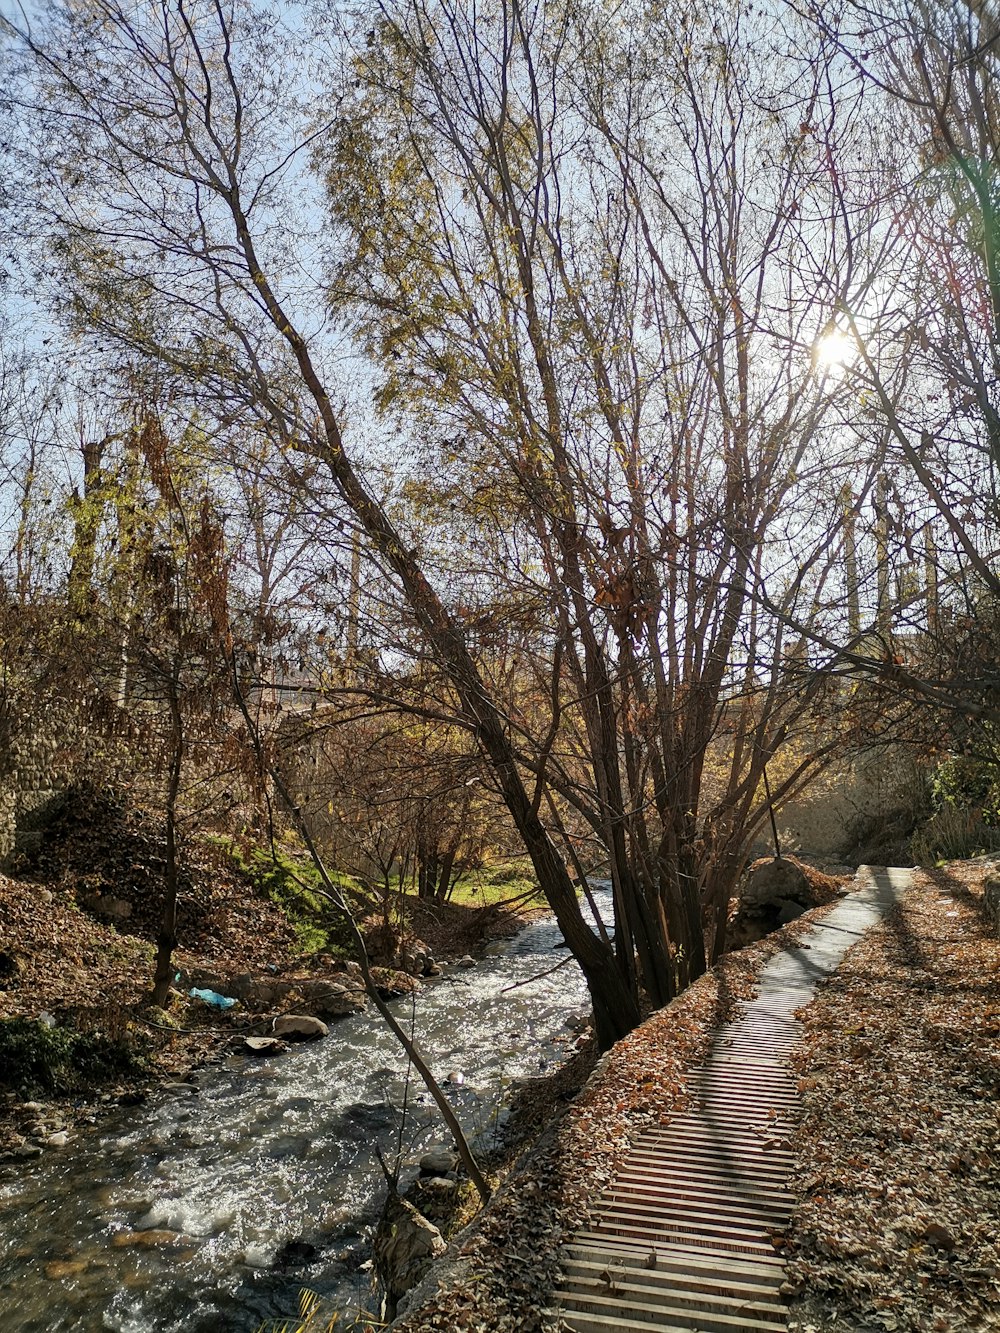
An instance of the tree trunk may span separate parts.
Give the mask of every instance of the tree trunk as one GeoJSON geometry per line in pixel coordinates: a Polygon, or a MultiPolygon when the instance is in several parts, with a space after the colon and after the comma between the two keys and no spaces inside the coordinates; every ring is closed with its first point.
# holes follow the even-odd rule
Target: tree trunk
{"type": "Polygon", "coordinates": [[[249,272],[273,323],[290,347],[305,385],[316,404],[322,434],[302,444],[311,455],[321,457],[345,502],[350,506],[366,534],[398,578],[421,629],[456,690],[467,718],[475,725],[480,746],[490,762],[501,793],[528,854],[540,886],[587,981],[591,993],[598,1044],[603,1051],[638,1025],[641,1017],[637,993],[622,976],[611,948],[595,934],[584,921],[569,874],[527,794],[503,714],[490,696],[461,631],[425,575],[414,550],[405,545],[386,512],[366,487],[347,456],[334,406],[313,363],[305,340],[292,324],[260,266],[247,220],[239,201],[239,183],[234,174],[229,202],[249,272]]]}
{"type": "Polygon", "coordinates": [[[164,906],[157,946],[151,1003],[161,1008],[165,1005],[172,978],[172,954],[176,944],[178,881],[177,846],[177,806],[184,753],[184,736],[175,675],[171,682],[170,705],[173,741],[166,803],[166,859],[164,881],[164,906]]]}

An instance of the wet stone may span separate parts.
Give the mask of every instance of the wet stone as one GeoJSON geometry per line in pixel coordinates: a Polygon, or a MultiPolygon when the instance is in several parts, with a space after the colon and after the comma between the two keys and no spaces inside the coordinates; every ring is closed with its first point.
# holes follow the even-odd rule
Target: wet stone
{"type": "Polygon", "coordinates": [[[179,1233],[163,1229],[149,1229],[119,1233],[113,1237],[112,1244],[115,1248],[127,1248],[132,1247],[145,1249],[168,1248],[176,1248],[189,1243],[187,1238],[179,1233]]]}
{"type": "Polygon", "coordinates": [[[278,1037],[270,1036],[251,1036],[243,1039],[243,1048],[252,1055],[263,1056],[281,1053],[287,1049],[287,1044],[278,1037]]]}
{"type": "Polygon", "coordinates": [[[460,1160],[457,1153],[441,1145],[430,1150],[421,1157],[419,1163],[419,1168],[422,1173],[429,1176],[443,1176],[450,1172],[456,1171],[460,1160]]]}
{"type": "Polygon", "coordinates": [[[54,1260],[45,1264],[44,1270],[46,1277],[52,1280],[61,1280],[82,1274],[88,1269],[89,1265],[86,1260],[54,1260]]]}

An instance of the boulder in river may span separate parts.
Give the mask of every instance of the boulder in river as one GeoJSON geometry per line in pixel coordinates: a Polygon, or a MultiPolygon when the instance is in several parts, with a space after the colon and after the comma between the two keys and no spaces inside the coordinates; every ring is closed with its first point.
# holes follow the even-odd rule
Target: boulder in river
{"type": "Polygon", "coordinates": [[[243,1039],[243,1048],[251,1054],[259,1056],[265,1056],[279,1053],[287,1050],[287,1043],[274,1036],[250,1036],[243,1039]]]}
{"type": "Polygon", "coordinates": [[[313,1040],[327,1036],[329,1032],[328,1025],[318,1018],[305,1015],[288,1014],[280,1017],[274,1021],[272,1032],[274,1036],[293,1041],[313,1040]]]}
{"type": "Polygon", "coordinates": [[[317,1015],[325,1019],[345,1017],[360,1012],[366,1007],[367,999],[364,990],[346,986],[336,983],[312,983],[301,988],[301,993],[308,1003],[309,1008],[317,1015]]]}
{"type": "Polygon", "coordinates": [[[318,1247],[310,1242],[299,1239],[293,1239],[286,1242],[279,1251],[275,1259],[275,1263],[280,1266],[300,1266],[310,1264],[319,1253],[318,1247]]]}

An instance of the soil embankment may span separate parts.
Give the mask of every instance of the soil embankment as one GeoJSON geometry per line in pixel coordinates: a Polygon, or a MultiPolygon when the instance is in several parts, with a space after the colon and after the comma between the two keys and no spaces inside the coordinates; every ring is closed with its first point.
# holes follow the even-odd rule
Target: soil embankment
{"type": "MultiPolygon", "coordinates": [[[[25,1020],[0,1026],[0,1156],[34,1157],[47,1147],[65,1147],[77,1123],[92,1123],[103,1107],[138,1102],[158,1083],[186,1078],[190,1072],[251,1034],[264,1033],[276,1013],[314,1011],[317,996],[326,994],[328,1018],[363,1004],[352,963],[322,950],[305,953],[294,921],[218,843],[200,839],[185,848],[175,965],[182,979],[167,1011],[145,1009],[160,913],[163,848],[159,820],[143,808],[94,791],[76,793],[49,829],[39,854],[18,876],[0,875],[0,1020],[25,1020]],[[187,994],[192,985],[240,995],[239,1005],[223,1011],[187,994]]],[[[480,953],[489,940],[512,934],[539,909],[523,902],[481,908],[412,902],[408,933],[418,933],[439,960],[480,953]]],[[[390,995],[421,983],[388,968],[378,974],[390,995]]]]}

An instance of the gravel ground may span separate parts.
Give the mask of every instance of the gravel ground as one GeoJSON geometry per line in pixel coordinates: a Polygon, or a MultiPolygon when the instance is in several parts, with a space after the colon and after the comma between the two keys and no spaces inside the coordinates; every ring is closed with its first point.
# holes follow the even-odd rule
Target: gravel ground
{"type": "Polygon", "coordinates": [[[529,1333],[566,1327],[549,1308],[558,1273],[561,1245],[588,1220],[591,1209],[633,1141],[649,1125],[665,1122],[688,1102],[687,1077],[708,1052],[715,1026],[731,1017],[737,1002],[751,998],[758,973],[770,956],[796,942],[827,908],[819,907],[773,935],[730,956],[606,1055],[573,1103],[524,1159],[498,1192],[490,1208],[455,1239],[444,1258],[411,1296],[409,1308],[392,1326],[399,1333],[417,1333],[421,1330],[473,1330],[477,1333],[529,1333]]]}
{"type": "Polygon", "coordinates": [[[787,1238],[790,1290],[795,1291],[790,1328],[805,1333],[863,1333],[868,1330],[898,1330],[902,1333],[968,1333],[1000,1328],[1000,1170],[996,1154],[1000,1081],[1000,943],[987,927],[981,910],[982,879],[992,865],[967,861],[915,876],[914,886],[895,909],[855,947],[802,1014],[807,1027],[796,1057],[805,1112],[797,1133],[795,1186],[802,1199],[787,1238]]]}

